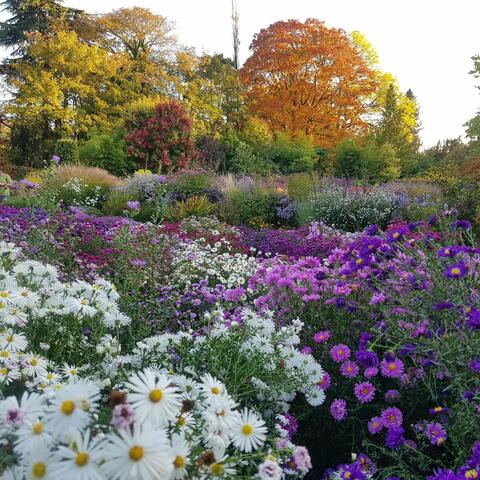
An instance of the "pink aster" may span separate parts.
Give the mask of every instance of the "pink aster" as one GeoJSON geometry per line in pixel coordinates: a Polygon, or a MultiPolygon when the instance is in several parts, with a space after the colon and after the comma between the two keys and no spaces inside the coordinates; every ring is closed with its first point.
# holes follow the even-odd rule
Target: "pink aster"
{"type": "Polygon", "coordinates": [[[335,420],[340,421],[344,420],[347,416],[347,412],[346,401],[342,399],[335,399],[332,403],[330,407],[330,412],[332,416],[335,420]]]}
{"type": "Polygon", "coordinates": [[[325,371],[322,378],[317,384],[320,389],[325,390],[329,387],[331,383],[331,379],[330,375],[326,372],[325,371]]]}
{"type": "Polygon", "coordinates": [[[377,367],[367,367],[364,372],[364,376],[367,378],[371,378],[376,376],[377,375],[379,371],[377,367]]]}
{"type": "Polygon", "coordinates": [[[383,428],[383,423],[381,418],[377,416],[374,416],[368,423],[368,429],[371,434],[375,434],[382,430],[383,428]]]}

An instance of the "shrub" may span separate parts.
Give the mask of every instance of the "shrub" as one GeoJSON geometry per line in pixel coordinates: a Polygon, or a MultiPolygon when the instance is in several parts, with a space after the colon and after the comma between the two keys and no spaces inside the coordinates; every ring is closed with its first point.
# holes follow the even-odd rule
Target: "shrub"
{"type": "Polygon", "coordinates": [[[166,186],[165,188],[166,177],[161,175],[151,174],[141,174],[137,173],[132,176],[125,179],[125,189],[129,191],[134,191],[138,196],[140,201],[150,204],[154,204],[158,203],[165,193],[166,186]]]}
{"type": "Polygon", "coordinates": [[[79,152],[81,160],[91,166],[102,168],[117,176],[124,176],[134,171],[136,165],[132,161],[127,159],[126,148],[126,144],[122,132],[111,134],[103,134],[94,136],[81,146],[79,152]]]}
{"type": "Polygon", "coordinates": [[[127,208],[126,203],[130,201],[134,201],[138,200],[138,195],[136,191],[130,190],[111,190],[102,208],[103,212],[108,215],[122,215],[127,208]]]}
{"type": "Polygon", "coordinates": [[[268,175],[279,170],[269,157],[265,150],[256,150],[251,146],[243,142],[239,142],[235,148],[230,163],[229,170],[237,173],[246,174],[268,175]]]}
{"type": "Polygon", "coordinates": [[[214,175],[208,172],[199,170],[193,170],[191,171],[179,172],[169,177],[167,184],[167,190],[171,192],[175,192],[183,194],[187,198],[194,195],[200,195],[204,193],[205,189],[210,189],[214,187],[214,175]]]}
{"type": "Polygon", "coordinates": [[[200,163],[206,168],[217,171],[224,162],[227,148],[225,144],[212,137],[206,136],[201,136],[196,143],[196,147],[199,154],[200,163]]]}
{"type": "Polygon", "coordinates": [[[89,185],[107,187],[111,188],[117,186],[121,183],[119,179],[103,169],[99,168],[80,165],[60,165],[53,168],[50,176],[44,180],[44,184],[49,187],[54,189],[59,187],[69,180],[73,178],[80,180],[83,183],[89,185]]]}
{"type": "Polygon", "coordinates": [[[271,146],[272,152],[272,160],[274,164],[278,166],[283,173],[289,173],[311,171],[315,169],[317,162],[317,151],[312,138],[307,135],[299,135],[293,138],[287,133],[276,132],[274,141],[271,146]]]}
{"type": "Polygon", "coordinates": [[[60,139],[56,141],[54,153],[56,156],[60,157],[62,164],[72,164],[74,165],[79,163],[79,154],[77,142],[71,139],[60,139]]]}
{"type": "Polygon", "coordinates": [[[314,176],[308,174],[297,173],[286,176],[286,179],[288,195],[293,201],[298,202],[306,200],[314,190],[318,179],[314,176]]]}
{"type": "Polygon", "coordinates": [[[127,122],[126,126],[129,131],[126,137],[128,148],[128,154],[138,158],[138,168],[151,169],[160,172],[164,170],[171,172],[177,169],[186,168],[191,160],[196,156],[195,147],[191,139],[192,120],[187,117],[183,108],[178,102],[173,101],[157,105],[153,116],[147,118],[135,116],[133,120],[127,122]]]}

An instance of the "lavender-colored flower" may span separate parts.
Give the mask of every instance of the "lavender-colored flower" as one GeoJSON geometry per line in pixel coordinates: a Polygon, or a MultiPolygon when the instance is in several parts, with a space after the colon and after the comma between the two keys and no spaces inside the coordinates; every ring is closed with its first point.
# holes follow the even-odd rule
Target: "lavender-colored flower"
{"type": "Polygon", "coordinates": [[[461,263],[454,264],[447,267],[444,272],[444,276],[447,278],[461,278],[465,276],[467,274],[468,268],[463,262],[459,262],[461,263]]]}
{"type": "Polygon", "coordinates": [[[56,164],[59,164],[61,160],[61,157],[56,155],[53,155],[51,159],[52,162],[56,164]]]}
{"type": "Polygon", "coordinates": [[[342,399],[335,399],[332,403],[330,408],[330,412],[332,416],[335,420],[340,421],[344,420],[347,416],[347,410],[346,401],[342,399]]]}
{"type": "Polygon", "coordinates": [[[366,368],[371,367],[377,367],[379,363],[378,357],[376,353],[362,349],[363,350],[356,351],[355,354],[355,358],[362,366],[366,368]]]}
{"type": "Polygon", "coordinates": [[[341,362],[349,358],[351,352],[348,346],[343,344],[338,344],[334,346],[333,346],[330,351],[331,358],[336,362],[341,362]]]}
{"type": "Polygon", "coordinates": [[[458,249],[454,246],[447,246],[440,248],[440,249],[437,254],[438,257],[443,258],[449,258],[453,257],[458,253],[458,249]]]}
{"type": "Polygon", "coordinates": [[[384,427],[389,428],[393,426],[401,426],[403,421],[403,417],[402,413],[397,407],[391,407],[386,409],[381,412],[381,419],[384,427]]]}
{"type": "Polygon", "coordinates": [[[364,372],[364,376],[367,378],[372,378],[378,375],[379,371],[377,367],[367,367],[364,372]]]}
{"type": "Polygon", "coordinates": [[[340,370],[342,375],[349,378],[355,378],[358,374],[359,370],[359,366],[354,362],[347,360],[341,364],[340,370]]]}
{"type": "Polygon", "coordinates": [[[434,414],[438,414],[445,413],[448,411],[448,407],[443,407],[437,406],[439,407],[436,407],[429,409],[429,413],[434,414]]]}
{"type": "Polygon", "coordinates": [[[404,370],[404,364],[399,358],[395,358],[391,360],[383,359],[380,365],[381,367],[381,372],[383,376],[391,378],[398,378],[403,374],[404,370]]]}
{"type": "Polygon", "coordinates": [[[433,445],[441,445],[445,442],[447,438],[447,434],[443,426],[439,423],[429,423],[426,428],[426,433],[429,440],[433,445]]]}
{"type": "Polygon", "coordinates": [[[10,409],[6,411],[4,415],[4,419],[5,425],[11,428],[16,429],[20,428],[24,424],[25,420],[25,414],[22,410],[18,408],[13,408],[15,409],[10,409]]]}
{"type": "Polygon", "coordinates": [[[471,223],[467,220],[460,220],[450,223],[450,229],[451,233],[452,231],[460,229],[467,230],[471,228],[471,223]]]}
{"type": "Polygon", "coordinates": [[[293,451],[292,456],[294,462],[297,468],[303,472],[307,472],[312,468],[311,459],[308,451],[305,447],[301,446],[297,446],[293,451]]]}
{"type": "Polygon", "coordinates": [[[374,416],[368,423],[368,429],[371,434],[375,434],[382,430],[384,427],[383,422],[381,418],[377,416],[374,416]]]}
{"type": "Polygon", "coordinates": [[[140,203],[139,201],[127,201],[126,204],[128,208],[132,210],[136,210],[139,209],[140,203]]]}
{"type": "Polygon", "coordinates": [[[402,427],[398,426],[393,426],[388,429],[386,439],[386,444],[389,448],[396,449],[400,447],[405,441],[405,439],[403,435],[405,431],[402,427]]]}
{"type": "Polygon", "coordinates": [[[135,259],[131,261],[131,263],[133,266],[142,267],[146,265],[147,263],[148,262],[139,259],[135,259]]]}
{"type": "Polygon", "coordinates": [[[379,225],[374,224],[369,226],[364,230],[364,232],[365,234],[371,236],[371,235],[375,235],[380,229],[379,225]]]}
{"type": "Polygon", "coordinates": [[[361,403],[368,403],[374,398],[376,389],[372,383],[368,382],[363,382],[355,385],[354,390],[355,395],[361,403]]]}

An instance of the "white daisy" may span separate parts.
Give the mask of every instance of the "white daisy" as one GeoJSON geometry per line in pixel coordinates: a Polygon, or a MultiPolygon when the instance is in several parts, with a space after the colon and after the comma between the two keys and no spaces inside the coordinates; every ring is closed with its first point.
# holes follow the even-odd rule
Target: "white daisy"
{"type": "Polygon", "coordinates": [[[91,317],[98,313],[98,310],[92,306],[90,301],[86,298],[79,298],[71,297],[66,300],[65,305],[66,307],[71,313],[83,315],[87,317],[91,317]]]}
{"type": "Polygon", "coordinates": [[[186,468],[189,462],[190,449],[188,443],[182,435],[177,434],[173,434],[171,441],[172,446],[169,453],[169,456],[172,462],[173,467],[168,478],[171,479],[180,479],[184,478],[187,474],[186,468]]]}
{"type": "Polygon", "coordinates": [[[0,366],[0,384],[8,385],[15,380],[19,379],[21,375],[19,370],[16,366],[12,365],[8,364],[10,365],[6,365],[0,366]]]}
{"type": "Polygon", "coordinates": [[[29,353],[24,356],[23,362],[23,370],[27,376],[32,377],[36,377],[43,376],[47,374],[47,360],[37,354],[33,353],[29,353]]]}
{"type": "Polygon", "coordinates": [[[28,342],[25,335],[19,333],[15,333],[9,329],[0,335],[0,349],[15,352],[21,351],[25,351],[28,344],[28,342]]]}
{"type": "Polygon", "coordinates": [[[169,421],[173,421],[178,414],[181,407],[181,402],[176,387],[171,386],[171,381],[166,375],[158,374],[152,370],[147,369],[132,376],[126,386],[133,392],[129,394],[129,400],[135,410],[136,418],[140,423],[148,422],[155,426],[166,426],[169,421]]]}
{"type": "Polygon", "coordinates": [[[154,430],[147,426],[143,428],[136,426],[133,431],[122,430],[115,434],[109,434],[108,442],[104,447],[106,462],[100,466],[110,480],[154,480],[166,477],[172,468],[172,464],[168,463],[166,454],[169,448],[165,432],[161,430],[154,430]]]}
{"type": "Polygon", "coordinates": [[[201,387],[203,391],[207,396],[207,399],[218,395],[222,395],[226,393],[226,388],[224,384],[209,374],[207,373],[201,377],[202,384],[201,387]]]}
{"type": "Polygon", "coordinates": [[[79,379],[78,375],[79,373],[79,368],[74,366],[71,366],[65,363],[63,367],[61,369],[62,374],[63,374],[69,383],[74,383],[78,381],[79,379]]]}
{"type": "Polygon", "coordinates": [[[52,473],[51,467],[52,465],[52,456],[49,450],[45,446],[31,452],[22,459],[23,477],[26,480],[54,480],[55,478],[52,473]]]}
{"type": "Polygon", "coordinates": [[[49,446],[51,442],[51,438],[50,433],[46,432],[44,424],[42,420],[39,419],[32,422],[28,422],[17,431],[17,440],[15,444],[15,450],[24,455],[41,448],[45,446],[49,446]]]}
{"type": "Polygon", "coordinates": [[[249,453],[262,445],[266,438],[267,429],[262,419],[255,413],[246,409],[244,409],[240,416],[233,420],[230,431],[233,443],[244,452],[249,453]]]}
{"type": "Polygon", "coordinates": [[[66,433],[71,429],[80,430],[86,427],[91,420],[90,416],[96,409],[99,396],[99,390],[97,386],[91,382],[80,380],[79,382],[67,385],[56,392],[47,411],[45,418],[46,427],[56,435],[61,435],[66,433]]]}
{"type": "Polygon", "coordinates": [[[58,480],[66,478],[73,480],[104,480],[105,476],[98,466],[104,458],[102,451],[103,447],[98,440],[91,440],[89,429],[83,436],[77,431],[72,434],[70,439],[70,446],[68,447],[61,445],[58,447],[55,457],[62,459],[54,463],[51,468],[53,473],[58,480]]]}

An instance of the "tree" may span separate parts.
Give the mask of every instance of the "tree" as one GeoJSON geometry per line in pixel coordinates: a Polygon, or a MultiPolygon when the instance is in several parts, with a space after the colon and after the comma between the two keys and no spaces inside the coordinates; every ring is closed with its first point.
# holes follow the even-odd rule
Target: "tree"
{"type": "Polygon", "coordinates": [[[403,120],[403,113],[399,106],[397,93],[394,85],[390,84],[386,94],[385,103],[381,110],[381,117],[378,123],[375,134],[376,140],[379,145],[382,145],[388,143],[398,150],[402,148],[404,144],[408,142],[407,135],[404,129],[403,120]]]}
{"type": "Polygon", "coordinates": [[[121,88],[121,80],[128,72],[128,65],[121,56],[111,55],[97,47],[86,45],[80,42],[75,32],[60,31],[52,35],[35,34],[30,36],[26,59],[17,61],[13,65],[18,76],[11,81],[16,90],[16,95],[7,107],[7,111],[12,117],[12,140],[16,161],[28,159],[32,165],[39,164],[53,153],[52,147],[58,138],[86,139],[88,131],[93,127],[110,128],[114,120],[118,115],[118,105],[127,101],[126,90],[121,88]],[[22,137],[14,139],[15,135],[22,137]]]}
{"type": "Polygon", "coordinates": [[[63,7],[59,1],[55,0],[4,0],[1,4],[4,10],[13,15],[4,22],[0,23],[0,45],[4,47],[13,48],[13,55],[20,56],[25,53],[25,49],[27,42],[27,34],[37,32],[44,33],[51,30],[52,21],[62,19],[69,22],[83,14],[81,10],[63,7]]]}
{"type": "Polygon", "coordinates": [[[146,119],[140,116],[137,123],[135,118],[127,123],[126,127],[130,132],[126,137],[128,148],[128,154],[139,159],[139,168],[156,170],[160,173],[163,169],[169,173],[176,169],[186,168],[190,160],[196,157],[195,146],[191,139],[192,122],[178,102],[172,101],[164,104],[157,105],[154,116],[146,119]]]}
{"type": "Polygon", "coordinates": [[[327,28],[324,23],[314,19],[308,19],[304,23],[294,20],[276,22],[255,35],[250,47],[252,53],[241,70],[241,78],[247,90],[251,113],[265,119],[273,130],[289,131],[293,134],[302,133],[314,136],[318,146],[332,147],[342,138],[367,131],[367,124],[362,117],[367,111],[365,99],[375,91],[377,84],[375,73],[368,66],[345,32],[339,29],[327,28]]]}

